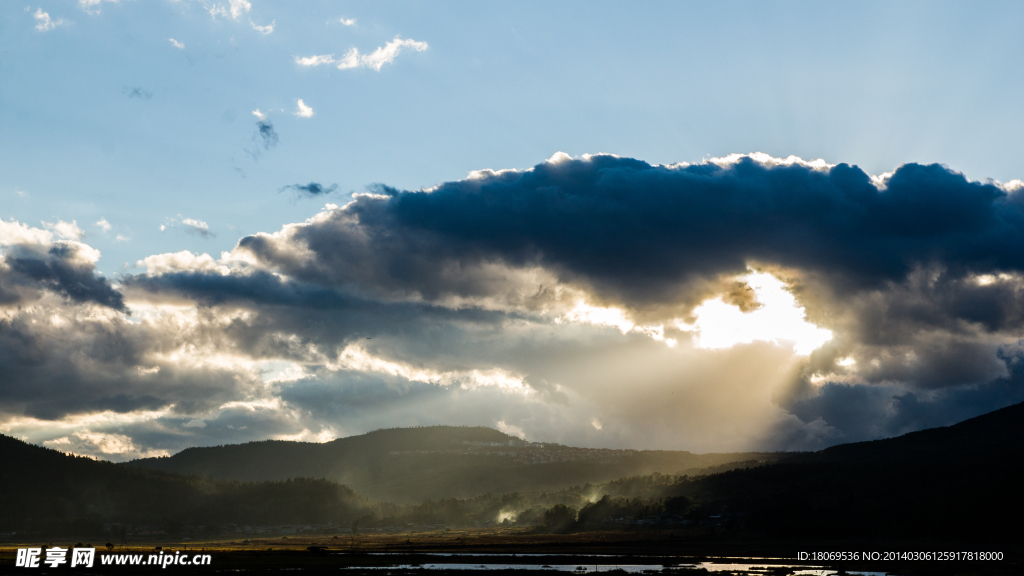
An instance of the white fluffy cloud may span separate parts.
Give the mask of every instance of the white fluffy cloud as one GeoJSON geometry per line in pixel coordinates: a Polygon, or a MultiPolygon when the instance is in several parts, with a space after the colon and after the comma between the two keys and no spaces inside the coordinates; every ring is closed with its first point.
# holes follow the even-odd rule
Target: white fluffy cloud
{"type": "Polygon", "coordinates": [[[378,71],[386,64],[392,63],[401,51],[408,49],[416,51],[424,51],[428,49],[428,43],[397,37],[394,40],[368,54],[361,54],[357,48],[352,48],[340,59],[335,59],[333,55],[317,55],[306,57],[296,57],[295,61],[298,65],[313,67],[329,64],[334,64],[337,68],[342,70],[362,67],[378,71]]]}
{"type": "Polygon", "coordinates": [[[79,0],[78,3],[80,8],[87,13],[93,15],[98,15],[100,12],[100,7],[102,2],[117,3],[121,0],[79,0]]]}
{"type": "Polygon", "coordinates": [[[185,217],[181,222],[183,225],[203,236],[207,236],[211,234],[207,222],[185,217]]]}
{"type": "Polygon", "coordinates": [[[213,19],[219,16],[226,17],[230,17],[237,21],[243,14],[248,13],[251,9],[251,3],[247,0],[229,0],[228,4],[210,2],[203,0],[203,5],[213,19]]]}
{"type": "Polygon", "coordinates": [[[34,228],[13,220],[7,221],[0,220],[0,246],[35,245],[49,246],[52,242],[53,238],[53,233],[39,228],[34,228]]]}
{"type": "Polygon", "coordinates": [[[78,226],[76,221],[67,222],[59,220],[55,223],[43,222],[44,227],[54,232],[59,237],[66,240],[79,240],[83,238],[85,234],[83,230],[78,226]]]}
{"type": "Polygon", "coordinates": [[[301,66],[314,67],[326,64],[330,64],[334,63],[333,55],[314,55],[307,57],[295,57],[295,62],[301,66]]]}
{"type": "Polygon", "coordinates": [[[384,64],[392,63],[400,52],[406,48],[418,51],[426,51],[429,45],[425,42],[397,38],[387,43],[384,47],[380,47],[368,55],[360,55],[355,48],[351,49],[338,64],[339,69],[353,68],[361,66],[379,71],[384,64]]]}
{"type": "Polygon", "coordinates": [[[176,48],[181,50],[185,50],[185,46],[183,42],[177,41],[177,40],[173,38],[168,38],[169,42],[176,48]]]}
{"type": "Polygon", "coordinates": [[[162,232],[179,225],[184,227],[188,233],[198,235],[205,238],[215,237],[215,234],[210,229],[209,225],[204,221],[196,219],[183,217],[180,213],[176,218],[170,218],[166,219],[165,224],[161,224],[159,228],[162,232]]]}
{"type": "Polygon", "coordinates": [[[51,18],[49,14],[38,7],[33,16],[36,21],[35,29],[43,32],[52,30],[58,26],[65,24],[65,20],[59,18],[55,20],[51,18]]]}
{"type": "Polygon", "coordinates": [[[135,267],[146,267],[146,274],[161,274],[182,271],[214,271],[224,274],[229,272],[228,268],[215,260],[208,254],[197,255],[187,250],[174,253],[152,255],[136,262],[135,267]]]}
{"type": "Polygon", "coordinates": [[[303,99],[297,99],[297,107],[294,115],[299,117],[306,118],[310,118],[315,114],[312,108],[304,103],[303,99]]]}
{"type": "Polygon", "coordinates": [[[251,9],[251,3],[247,0],[229,0],[231,17],[237,20],[243,13],[248,13],[251,9]]]}
{"type": "Polygon", "coordinates": [[[264,35],[269,35],[274,31],[276,20],[271,22],[271,24],[262,26],[256,25],[251,19],[250,23],[253,29],[260,33],[264,35]]]}

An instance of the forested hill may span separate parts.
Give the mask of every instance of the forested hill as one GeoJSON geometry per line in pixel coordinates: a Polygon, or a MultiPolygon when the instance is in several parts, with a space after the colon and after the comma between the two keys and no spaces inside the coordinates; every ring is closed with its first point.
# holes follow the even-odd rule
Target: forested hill
{"type": "Polygon", "coordinates": [[[489,493],[516,492],[557,489],[576,484],[600,483],[631,475],[658,473],[669,474],[696,473],[711,468],[722,470],[777,460],[782,454],[741,453],[731,454],[694,454],[689,452],[588,449],[549,444],[527,443],[493,429],[482,427],[435,426],[415,428],[385,429],[321,444],[284,441],[266,441],[235,445],[187,449],[171,457],[136,460],[123,465],[180,473],[207,475],[217,479],[249,481],[278,480],[299,477],[325,478],[351,486],[357,492],[374,499],[398,502],[417,502],[427,498],[468,497],[489,493]]]}
{"type": "Polygon", "coordinates": [[[1018,404],[947,427],[924,430],[889,439],[840,445],[814,453],[791,456],[773,465],[682,480],[660,494],[664,496],[684,495],[719,513],[731,514],[750,532],[778,537],[936,539],[989,542],[1015,539],[1015,532],[1005,530],[1003,521],[1024,515],[1024,493],[1019,489],[1024,472],[1024,404],[1018,404]]]}
{"type": "Polygon", "coordinates": [[[484,427],[433,426],[429,427],[383,429],[361,435],[343,438],[324,443],[270,440],[234,445],[188,448],[171,457],[139,459],[128,463],[133,466],[183,473],[208,475],[218,478],[242,480],[280,480],[295,477],[327,477],[340,473],[339,464],[363,465],[374,458],[393,452],[440,451],[467,447],[463,442],[475,442],[508,444],[511,437],[496,430],[484,427]]]}
{"type": "Polygon", "coordinates": [[[0,492],[6,496],[0,511],[0,532],[10,530],[57,533],[99,533],[103,523],[134,523],[207,524],[232,522],[265,523],[313,522],[361,515],[368,504],[347,487],[322,480],[303,479],[285,482],[244,483],[219,481],[124,466],[66,454],[46,448],[30,445],[11,437],[0,435],[0,492]]]}
{"type": "Polygon", "coordinates": [[[561,529],[613,528],[619,520],[708,531],[740,537],[901,541],[941,538],[949,542],[1001,542],[1016,537],[999,521],[1024,515],[1024,494],[1018,489],[1024,468],[1024,403],[944,428],[927,430],[885,440],[844,445],[814,453],[757,455],[621,451],[571,448],[557,445],[509,446],[509,437],[491,429],[442,427],[382,431],[325,444],[274,442],[188,450],[174,457],[117,465],[67,455],[0,435],[0,490],[10,496],[0,510],[0,531],[15,529],[32,533],[100,533],[104,523],[116,522],[159,525],[171,533],[183,528],[233,523],[264,525],[299,523],[346,525],[356,519],[366,527],[485,522],[510,513],[527,525],[557,517],[567,520],[561,529]],[[436,498],[403,507],[359,498],[349,487],[327,480],[242,482],[144,469],[140,464],[175,465],[184,454],[192,466],[231,470],[232,458],[247,471],[264,467],[278,474],[289,461],[307,473],[316,465],[356,478],[383,494],[401,494],[405,501],[436,498]],[[655,475],[645,469],[696,464],[710,474],[683,476],[655,475]],[[467,499],[437,499],[437,495],[476,491],[491,493],[467,499]],[[337,460],[317,463],[333,454],[337,460]]]}
{"type": "Polygon", "coordinates": [[[506,446],[511,437],[491,428],[473,427],[432,426],[434,427],[385,429],[323,443],[270,440],[234,445],[188,448],[170,457],[138,459],[126,464],[130,466],[189,474],[209,475],[215,478],[250,481],[259,480],[281,480],[297,477],[328,477],[343,476],[356,468],[366,468],[391,452],[441,451],[469,446],[462,442],[499,443],[506,446]]]}

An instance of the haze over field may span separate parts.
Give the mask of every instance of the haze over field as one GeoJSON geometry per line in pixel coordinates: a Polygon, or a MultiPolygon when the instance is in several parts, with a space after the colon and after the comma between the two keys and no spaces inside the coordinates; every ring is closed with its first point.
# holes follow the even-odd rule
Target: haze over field
{"type": "Polygon", "coordinates": [[[118,461],[173,454],[185,448],[271,439],[323,442],[387,427],[442,424],[492,427],[516,437],[583,447],[685,450],[696,452],[807,450],[949,424],[1024,400],[1024,172],[1019,163],[1021,54],[1020,4],[994,4],[984,15],[956,5],[943,12],[871,2],[855,8],[647,5],[628,13],[600,4],[536,8],[462,7],[447,18],[426,7],[185,1],[159,3],[80,2],[0,7],[0,191],[0,432],[58,450],[118,461]],[[617,34],[638,40],[614,55],[604,40],[617,34]],[[995,77],[1001,89],[979,93],[995,77]]]}

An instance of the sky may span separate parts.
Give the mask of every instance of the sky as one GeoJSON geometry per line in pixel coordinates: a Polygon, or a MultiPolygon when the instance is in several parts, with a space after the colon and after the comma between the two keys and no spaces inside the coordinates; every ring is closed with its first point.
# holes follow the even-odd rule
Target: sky
{"type": "Polygon", "coordinates": [[[587,446],[715,451],[816,449],[952,423],[1024,400],[1024,203],[1021,158],[1024,6],[1018,2],[958,3],[661,2],[367,3],[242,0],[66,0],[0,5],[0,407],[0,432],[57,449],[116,461],[174,453],[184,448],[275,438],[322,442],[383,427],[440,424],[490,426],[528,439],[587,446]]]}

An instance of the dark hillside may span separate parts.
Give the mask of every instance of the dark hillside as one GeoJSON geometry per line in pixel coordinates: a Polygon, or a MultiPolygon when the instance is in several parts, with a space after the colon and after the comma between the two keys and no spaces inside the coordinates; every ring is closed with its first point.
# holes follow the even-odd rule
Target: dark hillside
{"type": "Polygon", "coordinates": [[[583,449],[551,444],[528,444],[491,428],[478,427],[433,426],[379,430],[322,444],[278,441],[265,441],[238,445],[187,449],[171,457],[137,460],[125,465],[188,474],[208,475],[218,479],[246,481],[282,480],[295,477],[324,477],[353,487],[356,491],[374,499],[410,503],[428,498],[471,497],[488,493],[518,492],[557,489],[572,485],[605,482],[626,476],[655,473],[681,474],[711,467],[747,466],[750,462],[776,461],[783,454],[694,454],[689,452],[583,449]]]}
{"type": "Polygon", "coordinates": [[[252,442],[246,444],[186,449],[169,458],[149,458],[132,461],[129,465],[153,469],[208,475],[218,478],[242,480],[281,480],[294,477],[322,477],[345,472],[347,467],[364,466],[377,457],[393,451],[441,451],[464,447],[463,441],[507,444],[511,437],[493,429],[482,427],[464,427],[434,426],[432,427],[384,429],[361,435],[338,439],[324,444],[272,440],[252,442]]]}
{"type": "Polygon", "coordinates": [[[242,483],[217,481],[125,466],[68,455],[0,435],[0,490],[5,496],[0,512],[0,531],[27,530],[31,532],[90,534],[100,532],[102,525],[111,523],[148,524],[172,526],[226,523],[256,523],[325,522],[356,518],[367,504],[347,487],[323,480],[299,479],[287,482],[242,483]]]}
{"type": "Polygon", "coordinates": [[[890,439],[842,445],[811,454],[796,455],[771,465],[682,480],[667,493],[686,496],[701,502],[707,511],[721,514],[750,531],[775,537],[938,539],[987,542],[1003,541],[1016,534],[1005,530],[1003,520],[1019,518],[1024,512],[1024,494],[1020,489],[1024,474],[1024,404],[1019,404],[947,427],[925,430],[890,439]]]}
{"type": "Polygon", "coordinates": [[[527,446],[493,430],[444,427],[382,431],[325,444],[274,442],[188,450],[174,457],[119,465],[74,457],[0,436],[0,488],[9,496],[0,512],[0,530],[28,530],[35,533],[90,533],[109,522],[153,524],[202,530],[201,526],[239,524],[267,525],[297,523],[342,526],[358,518],[359,526],[387,529],[415,524],[483,524],[509,518],[540,530],[632,530],[645,525],[681,528],[697,537],[794,539],[817,542],[830,540],[998,545],[1017,537],[1004,526],[1024,514],[1024,495],[1019,488],[1024,471],[1024,405],[1018,405],[944,428],[927,430],[891,439],[838,446],[812,454],[726,455],[581,449],[555,445],[527,446]],[[347,487],[325,479],[247,482],[164,472],[139,466],[189,465],[231,471],[233,465],[257,472],[261,465],[274,474],[287,473],[273,457],[304,470],[341,470],[382,494],[399,492],[417,504],[397,505],[363,500],[347,487]],[[707,464],[690,476],[659,475],[642,469],[707,464]],[[437,498],[431,494],[489,492],[479,496],[437,498]]]}

